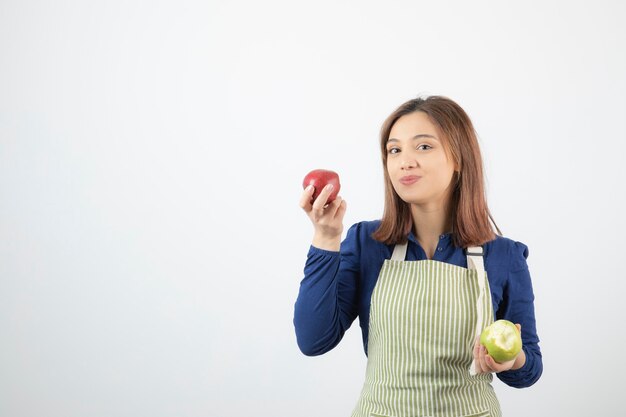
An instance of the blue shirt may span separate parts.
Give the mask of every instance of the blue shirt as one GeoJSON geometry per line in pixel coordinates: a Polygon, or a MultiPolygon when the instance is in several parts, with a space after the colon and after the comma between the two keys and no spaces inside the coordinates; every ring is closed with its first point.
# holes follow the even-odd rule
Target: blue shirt
{"type": "MultiPolygon", "coordinates": [[[[391,258],[394,245],[387,245],[373,239],[371,235],[379,226],[380,220],[356,223],[350,228],[338,252],[325,250],[310,246],[294,311],[294,323],[298,346],[305,355],[314,356],[327,352],[336,346],[358,315],[366,355],[367,353],[370,301],[383,261],[391,258]]],[[[495,319],[504,319],[521,324],[523,348],[526,355],[526,361],[523,368],[497,373],[497,377],[508,385],[519,388],[530,386],[540,378],[543,368],[534,315],[534,296],[527,262],[528,248],[522,243],[500,236],[484,245],[484,264],[490,287],[495,319]]],[[[451,234],[440,235],[439,243],[432,259],[467,268],[467,258],[462,249],[454,245],[451,234]]],[[[426,253],[412,233],[409,237],[406,260],[411,261],[427,259],[426,253]]]]}

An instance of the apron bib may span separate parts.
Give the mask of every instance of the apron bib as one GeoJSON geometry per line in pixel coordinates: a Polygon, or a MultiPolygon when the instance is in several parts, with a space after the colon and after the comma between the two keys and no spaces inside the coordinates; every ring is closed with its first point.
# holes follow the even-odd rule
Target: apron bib
{"type": "Polygon", "coordinates": [[[468,269],[435,260],[405,261],[407,245],[396,245],[391,260],[384,260],[371,300],[368,345],[368,359],[364,386],[352,417],[458,417],[501,416],[499,404],[491,385],[492,373],[474,375],[473,350],[475,338],[485,327],[493,322],[493,310],[489,286],[484,268],[481,247],[468,248],[468,269]]]}

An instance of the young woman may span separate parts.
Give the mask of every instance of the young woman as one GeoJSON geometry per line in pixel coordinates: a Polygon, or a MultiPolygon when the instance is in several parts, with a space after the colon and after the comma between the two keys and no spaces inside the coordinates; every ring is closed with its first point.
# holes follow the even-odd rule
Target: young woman
{"type": "Polygon", "coordinates": [[[295,307],[294,323],[299,347],[305,355],[321,355],[336,346],[358,315],[365,351],[368,359],[364,385],[352,417],[390,416],[501,416],[500,407],[491,385],[493,372],[502,382],[517,388],[528,387],[538,380],[542,372],[542,361],[535,324],[532,285],[527,263],[528,249],[523,243],[503,237],[490,214],[484,190],[482,160],[474,128],[468,116],[458,104],[445,97],[433,96],[408,101],[393,112],[382,125],[380,140],[385,182],[385,206],[382,220],[358,222],[348,230],[345,240],[341,242],[346,202],[340,197],[326,205],[331,189],[327,187],[312,204],[313,187],[303,191],[300,204],[313,223],[314,233],[295,307]],[[496,363],[478,341],[478,334],[495,319],[506,319],[515,323],[521,332],[523,347],[517,357],[506,363],[496,363]]]}

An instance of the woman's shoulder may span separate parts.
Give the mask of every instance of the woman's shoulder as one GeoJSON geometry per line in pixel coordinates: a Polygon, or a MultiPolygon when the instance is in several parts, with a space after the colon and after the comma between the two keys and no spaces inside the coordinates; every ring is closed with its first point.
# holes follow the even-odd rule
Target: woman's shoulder
{"type": "Polygon", "coordinates": [[[347,231],[346,241],[359,245],[363,249],[368,249],[379,248],[384,245],[384,244],[374,239],[372,235],[378,228],[381,224],[381,220],[364,220],[353,224],[347,231]]]}
{"type": "Polygon", "coordinates": [[[381,220],[380,219],[376,220],[365,220],[355,223],[350,227],[348,231],[348,235],[355,234],[359,239],[366,240],[374,240],[371,236],[378,228],[381,224],[381,220]]]}
{"type": "Polygon", "coordinates": [[[380,220],[368,220],[355,223],[350,226],[348,230],[345,238],[342,242],[341,251],[344,256],[363,256],[369,261],[385,256],[384,244],[374,239],[372,235],[377,229],[380,224],[380,220]]]}
{"type": "Polygon", "coordinates": [[[485,244],[485,256],[499,264],[506,266],[512,270],[527,268],[526,260],[529,254],[529,250],[527,245],[512,238],[498,235],[497,234],[495,239],[486,243],[485,244]]]}

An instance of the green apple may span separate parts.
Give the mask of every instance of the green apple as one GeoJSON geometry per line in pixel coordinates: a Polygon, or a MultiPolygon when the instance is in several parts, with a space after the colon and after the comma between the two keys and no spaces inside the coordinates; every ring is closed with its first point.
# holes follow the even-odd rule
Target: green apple
{"type": "Polygon", "coordinates": [[[489,326],[484,329],[480,337],[480,343],[486,347],[488,353],[496,362],[501,363],[509,361],[515,358],[520,351],[522,346],[522,342],[520,334],[515,324],[507,320],[497,320],[489,326]]]}

